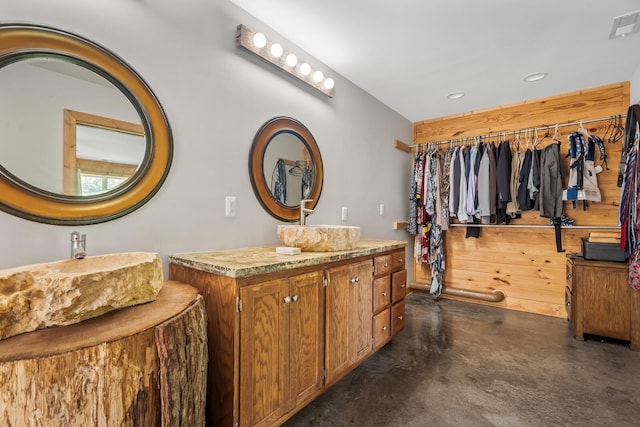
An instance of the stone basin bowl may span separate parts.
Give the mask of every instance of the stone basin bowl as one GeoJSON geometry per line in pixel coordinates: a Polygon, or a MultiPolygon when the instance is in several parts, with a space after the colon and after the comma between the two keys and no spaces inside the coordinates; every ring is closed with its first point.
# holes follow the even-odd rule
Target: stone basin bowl
{"type": "Polygon", "coordinates": [[[116,309],[139,304],[155,300],[163,284],[163,275],[162,264],[157,253],[132,252],[86,257],[82,259],[71,259],[41,264],[36,264],[0,270],[0,339],[51,326],[72,324],[95,317],[116,309]]]}
{"type": "Polygon", "coordinates": [[[347,250],[356,248],[360,237],[360,227],[336,225],[278,225],[277,231],[279,239],[284,246],[297,247],[303,251],[320,252],[326,252],[347,250]]]}

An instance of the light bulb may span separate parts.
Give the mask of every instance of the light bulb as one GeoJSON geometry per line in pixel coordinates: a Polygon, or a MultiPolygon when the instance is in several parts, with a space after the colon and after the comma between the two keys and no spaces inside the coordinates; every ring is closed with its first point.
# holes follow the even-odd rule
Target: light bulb
{"type": "Polygon", "coordinates": [[[264,34],[260,33],[256,33],[253,38],[253,42],[255,46],[259,48],[263,48],[266,44],[266,38],[264,34]]]}
{"type": "Polygon", "coordinates": [[[324,87],[327,89],[331,89],[333,88],[335,83],[333,79],[331,78],[327,78],[324,83],[324,87]]]}
{"type": "Polygon", "coordinates": [[[304,63],[300,66],[300,73],[304,76],[306,76],[310,74],[311,70],[310,64],[304,63]]]}
{"type": "Polygon", "coordinates": [[[295,67],[298,61],[298,60],[295,54],[291,53],[289,54],[288,54],[286,58],[286,62],[289,67],[295,67]]]}
{"type": "Polygon", "coordinates": [[[319,83],[320,82],[323,80],[324,76],[322,72],[318,70],[319,71],[315,71],[313,75],[313,79],[314,81],[319,83]]]}
{"type": "Polygon", "coordinates": [[[281,45],[277,43],[272,44],[272,45],[270,50],[272,55],[277,58],[279,58],[283,53],[283,49],[281,45]]]}

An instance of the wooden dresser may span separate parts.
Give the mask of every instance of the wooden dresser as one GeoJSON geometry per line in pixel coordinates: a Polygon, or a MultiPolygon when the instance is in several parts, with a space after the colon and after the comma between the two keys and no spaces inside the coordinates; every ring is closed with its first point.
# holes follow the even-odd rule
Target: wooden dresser
{"type": "Polygon", "coordinates": [[[360,239],[357,249],[337,252],[304,252],[293,256],[276,254],[275,246],[175,255],[170,256],[169,275],[174,280],[178,278],[198,289],[204,298],[208,316],[209,353],[207,425],[220,426],[268,426],[281,424],[353,369],[391,339],[405,325],[404,298],[406,287],[405,252],[406,242],[396,241],[360,239]]]}
{"type": "Polygon", "coordinates": [[[640,351],[640,292],[631,289],[628,285],[628,263],[601,261],[592,261],[583,259],[581,255],[573,254],[567,256],[567,281],[565,293],[565,303],[567,311],[567,316],[572,325],[575,339],[584,340],[584,334],[589,334],[629,341],[631,350],[640,351]]]}

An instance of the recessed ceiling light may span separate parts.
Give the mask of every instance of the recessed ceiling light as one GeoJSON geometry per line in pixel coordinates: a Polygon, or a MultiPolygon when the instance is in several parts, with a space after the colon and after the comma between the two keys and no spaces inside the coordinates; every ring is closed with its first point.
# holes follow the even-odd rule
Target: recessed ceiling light
{"type": "Polygon", "coordinates": [[[530,73],[524,76],[523,79],[526,82],[532,82],[537,81],[543,79],[547,76],[547,73],[541,72],[533,72],[535,73],[530,73]]]}
{"type": "Polygon", "coordinates": [[[448,94],[446,96],[447,99],[454,100],[459,99],[465,96],[465,93],[460,91],[456,91],[448,94]]]}

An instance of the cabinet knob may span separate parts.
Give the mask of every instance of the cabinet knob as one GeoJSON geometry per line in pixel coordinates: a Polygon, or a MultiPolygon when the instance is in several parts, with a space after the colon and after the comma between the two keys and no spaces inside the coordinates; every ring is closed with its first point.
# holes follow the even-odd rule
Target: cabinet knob
{"type": "Polygon", "coordinates": [[[398,316],[399,321],[400,320],[403,320],[403,316],[398,316]]]}
{"type": "Polygon", "coordinates": [[[382,330],[385,331],[387,330],[387,326],[386,325],[382,327],[382,330]]]}
{"type": "Polygon", "coordinates": [[[284,303],[289,304],[291,302],[291,298],[290,296],[286,296],[284,298],[283,297],[284,303]]]}
{"type": "Polygon", "coordinates": [[[295,296],[291,296],[293,297],[291,298],[293,302],[297,302],[299,298],[299,296],[297,295],[293,295],[295,296]]]}
{"type": "Polygon", "coordinates": [[[400,258],[399,261],[399,263],[403,263],[404,262],[403,258],[400,258]]]}
{"type": "Polygon", "coordinates": [[[568,273],[566,277],[567,277],[568,280],[570,280],[572,276],[571,273],[568,273]]]}
{"type": "Polygon", "coordinates": [[[382,295],[384,297],[388,296],[387,295],[387,292],[383,292],[382,295]]]}
{"type": "Polygon", "coordinates": [[[405,284],[404,283],[400,285],[400,288],[405,288],[405,284]]]}
{"type": "Polygon", "coordinates": [[[384,264],[385,269],[386,268],[388,267],[388,263],[386,261],[384,264]]]}
{"type": "Polygon", "coordinates": [[[350,281],[350,283],[358,283],[359,281],[359,277],[354,277],[356,278],[351,278],[350,281]]]}

